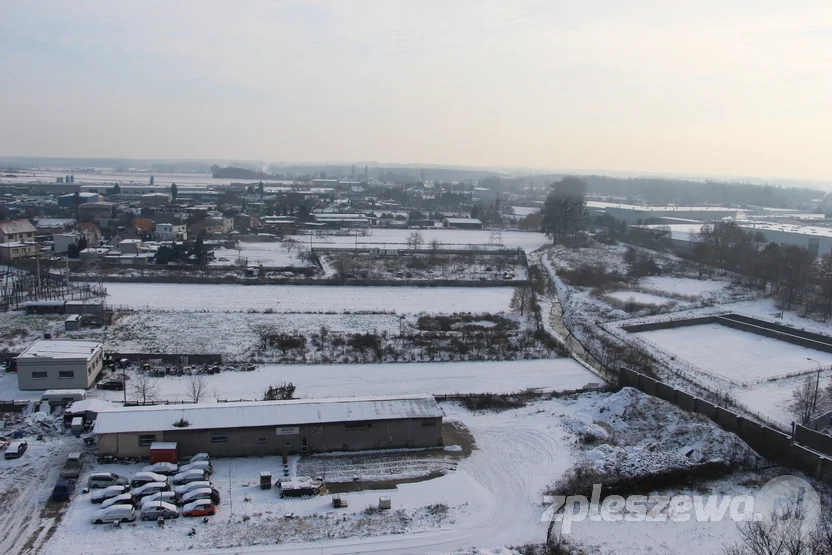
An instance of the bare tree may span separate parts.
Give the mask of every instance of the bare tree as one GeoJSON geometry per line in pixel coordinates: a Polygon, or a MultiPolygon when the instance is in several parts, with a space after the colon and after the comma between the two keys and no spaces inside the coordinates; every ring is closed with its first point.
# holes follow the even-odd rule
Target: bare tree
{"type": "Polygon", "coordinates": [[[813,550],[813,532],[800,515],[795,513],[796,508],[790,507],[783,510],[767,519],[748,521],[739,527],[740,542],[730,547],[725,550],[726,555],[818,555],[829,552],[813,550]]]}
{"type": "Polygon", "coordinates": [[[298,240],[291,238],[287,238],[283,240],[283,247],[289,254],[294,250],[298,249],[300,247],[300,243],[298,240]]]}
{"type": "Polygon", "coordinates": [[[414,231],[407,237],[407,245],[409,249],[414,250],[419,249],[424,242],[424,238],[422,234],[418,231],[414,231]]]}
{"type": "Polygon", "coordinates": [[[514,293],[510,302],[510,306],[513,310],[517,311],[522,315],[524,315],[526,311],[532,309],[534,300],[534,294],[530,285],[526,284],[515,288],[514,293]]]}
{"type": "Polygon", "coordinates": [[[811,421],[813,413],[815,396],[817,395],[816,388],[816,377],[810,376],[805,379],[803,383],[793,391],[790,408],[800,424],[806,425],[811,421]]]}
{"type": "Polygon", "coordinates": [[[257,336],[261,349],[265,350],[270,346],[278,332],[274,326],[265,324],[256,324],[250,326],[251,331],[257,336]]]}
{"type": "Polygon", "coordinates": [[[198,403],[201,397],[203,397],[207,392],[208,382],[204,375],[194,374],[189,376],[186,389],[186,393],[192,402],[198,403]]]}
{"type": "Polygon", "coordinates": [[[155,400],[157,395],[158,381],[146,374],[138,374],[131,382],[130,389],[132,394],[143,404],[155,400]]]}

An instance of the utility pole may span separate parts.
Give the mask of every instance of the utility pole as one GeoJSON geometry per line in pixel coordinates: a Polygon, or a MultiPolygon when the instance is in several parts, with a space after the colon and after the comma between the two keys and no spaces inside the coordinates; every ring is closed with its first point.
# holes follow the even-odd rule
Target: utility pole
{"type": "Polygon", "coordinates": [[[817,403],[819,392],[819,387],[820,377],[822,369],[821,364],[817,361],[811,358],[807,357],[807,360],[811,361],[817,364],[818,366],[816,377],[816,382],[813,395],[812,408],[812,414],[817,410],[817,403]]]}

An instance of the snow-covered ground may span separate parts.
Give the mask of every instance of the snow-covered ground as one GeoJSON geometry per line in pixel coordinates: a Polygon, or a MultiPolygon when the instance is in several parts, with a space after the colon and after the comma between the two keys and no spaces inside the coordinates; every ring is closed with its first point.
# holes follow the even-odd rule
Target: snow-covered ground
{"type": "Polygon", "coordinates": [[[623,302],[627,302],[633,300],[635,303],[649,305],[662,305],[672,303],[675,301],[669,298],[651,294],[635,291],[621,290],[603,295],[623,302]]]}
{"type": "MultiPolygon", "coordinates": [[[[401,484],[394,490],[368,491],[347,494],[349,508],[332,510],[329,495],[305,500],[280,500],[275,491],[256,488],[260,470],[271,470],[276,477],[281,466],[278,458],[216,460],[213,479],[222,497],[219,513],[205,524],[199,519],[178,519],[159,529],[155,523],[139,522],[118,527],[92,525],[89,520],[93,507],[84,494],[75,495],[60,526],[44,550],[45,555],[195,553],[449,553],[457,550],[543,542],[547,524],[540,519],[546,507],[542,502],[542,490],[565,472],[581,455],[577,440],[581,427],[594,425],[613,430],[625,448],[609,452],[627,451],[630,462],[652,469],[675,463],[692,447],[706,460],[719,459],[734,451],[730,436],[706,420],[691,421],[690,416],[640,393],[627,389],[617,394],[584,394],[573,400],[549,400],[501,413],[468,411],[453,403],[443,404],[449,419],[464,422],[476,441],[476,449],[466,458],[440,451],[435,455],[447,461],[444,476],[424,482],[401,484]],[[377,504],[379,495],[391,496],[393,510],[379,514],[365,510],[377,504]],[[662,453],[664,444],[671,445],[672,457],[662,453]],[[656,428],[655,417],[660,416],[664,425],[656,428]],[[197,534],[186,535],[192,526],[197,534]]],[[[625,555],[649,553],[688,554],[693,544],[703,553],[719,553],[723,544],[736,540],[736,527],[706,522],[653,524],[595,522],[573,528],[575,541],[602,544],[602,553],[625,555]],[[681,533],[688,542],[673,541],[681,533]]],[[[130,475],[138,466],[113,465],[87,468],[87,472],[107,470],[130,475]]],[[[423,464],[429,451],[413,453],[418,464],[423,464]]],[[[338,466],[340,457],[326,457],[327,465],[338,466]]]]}
{"type": "MultiPolygon", "coordinates": [[[[345,245],[362,247],[366,248],[387,245],[397,245],[406,246],[408,237],[416,230],[409,229],[380,229],[370,228],[368,235],[355,237],[351,235],[345,236],[330,235],[320,236],[298,235],[292,237],[306,246],[320,248],[330,245],[345,245]]],[[[437,239],[446,247],[454,246],[463,247],[470,245],[490,245],[491,234],[490,230],[463,230],[439,228],[417,230],[423,237],[425,244],[429,244],[433,239],[437,239]]],[[[543,233],[512,231],[502,231],[502,245],[507,248],[521,248],[528,253],[550,242],[543,233]]]]}
{"type": "Polygon", "coordinates": [[[832,353],[827,353],[716,324],[701,325],[643,332],[637,334],[698,367],[739,382],[768,378],[792,372],[811,369],[816,365],[809,358],[815,359],[823,366],[832,364],[832,353]]]}
{"type": "Polygon", "coordinates": [[[299,260],[296,251],[288,252],[284,247],[282,242],[239,242],[240,250],[221,248],[214,249],[215,260],[210,263],[211,266],[227,266],[234,265],[239,257],[244,259],[248,265],[261,265],[267,267],[305,267],[311,265],[307,262],[299,260]]]}
{"type": "MultiPolygon", "coordinates": [[[[282,382],[292,382],[297,388],[295,395],[301,398],[309,398],[378,395],[393,395],[420,392],[436,394],[475,393],[507,393],[530,389],[566,391],[583,388],[591,383],[601,383],[598,378],[572,359],[546,359],[496,362],[475,362],[303,365],[264,365],[251,372],[224,371],[218,374],[204,376],[208,384],[206,399],[261,399],[267,387],[282,382]]],[[[158,378],[158,400],[187,400],[188,376],[158,378]]],[[[122,392],[94,390],[90,396],[117,401],[122,399],[122,392]]]]}
{"type": "Polygon", "coordinates": [[[730,282],[719,280],[698,279],[690,278],[666,276],[653,276],[639,279],[639,286],[646,289],[650,289],[667,293],[690,296],[701,296],[707,294],[717,293],[730,286],[730,282]]]}
{"type": "Polygon", "coordinates": [[[168,284],[108,283],[106,302],[111,305],[135,308],[146,308],[176,311],[238,311],[250,309],[261,311],[269,309],[279,312],[395,311],[401,313],[503,312],[508,310],[511,297],[514,291],[512,287],[483,287],[469,288],[447,287],[368,287],[287,285],[283,286],[246,286],[231,284],[168,284]]]}

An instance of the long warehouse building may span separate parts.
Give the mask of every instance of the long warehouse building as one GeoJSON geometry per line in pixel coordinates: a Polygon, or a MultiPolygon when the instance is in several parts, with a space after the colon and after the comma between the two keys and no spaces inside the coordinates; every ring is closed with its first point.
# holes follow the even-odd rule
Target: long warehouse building
{"type": "Polygon", "coordinates": [[[94,429],[98,437],[98,454],[126,458],[149,458],[151,444],[157,442],[176,442],[180,456],[206,452],[215,457],[233,457],[287,454],[300,454],[392,448],[441,446],[444,412],[431,395],[411,395],[407,396],[198,404],[190,405],[163,405],[112,409],[99,412],[94,429]]]}

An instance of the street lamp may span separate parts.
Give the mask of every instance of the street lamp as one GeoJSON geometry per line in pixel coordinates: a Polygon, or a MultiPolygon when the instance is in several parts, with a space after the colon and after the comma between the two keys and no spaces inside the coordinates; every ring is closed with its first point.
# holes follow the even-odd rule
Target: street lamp
{"type": "Polygon", "coordinates": [[[817,374],[816,379],[816,385],[814,389],[813,399],[812,406],[812,412],[814,413],[817,408],[817,402],[819,391],[819,386],[820,376],[822,368],[820,363],[814,359],[807,357],[807,360],[811,361],[817,364],[818,366],[817,374]]]}

